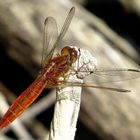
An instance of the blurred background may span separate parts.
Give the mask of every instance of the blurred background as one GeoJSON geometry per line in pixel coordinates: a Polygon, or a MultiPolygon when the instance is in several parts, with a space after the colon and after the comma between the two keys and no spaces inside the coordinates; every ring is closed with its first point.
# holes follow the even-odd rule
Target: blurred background
{"type": "MultiPolygon", "coordinates": [[[[69,10],[72,6],[76,6],[76,12],[66,36],[62,42],[62,47],[65,45],[71,45],[76,46],[90,50],[97,59],[99,68],[132,68],[139,69],[140,59],[140,42],[139,38],[140,34],[140,0],[84,0],[79,1],[49,0],[12,0],[14,1],[6,0],[4,1],[0,1],[0,116],[2,117],[11,103],[34,81],[40,70],[42,49],[43,27],[44,20],[48,16],[53,16],[57,21],[59,31],[69,10]]],[[[140,79],[132,79],[140,77],[140,74],[130,74],[128,73],[120,75],[120,79],[122,78],[122,82],[116,83],[106,83],[105,85],[112,87],[123,88],[132,90],[132,93],[119,93],[97,89],[83,88],[82,100],[75,140],[84,140],[88,139],[101,140],[140,140],[140,121],[139,123],[140,114],[139,110],[140,104],[140,86],[139,88],[140,79]],[[127,81],[123,81],[127,77],[132,80],[127,81]]],[[[53,115],[55,99],[55,89],[45,89],[33,105],[26,110],[14,123],[0,132],[0,139],[6,140],[7,139],[47,139],[48,132],[53,115]]],[[[96,76],[89,79],[90,83],[97,84],[102,83],[102,78],[96,76]]]]}

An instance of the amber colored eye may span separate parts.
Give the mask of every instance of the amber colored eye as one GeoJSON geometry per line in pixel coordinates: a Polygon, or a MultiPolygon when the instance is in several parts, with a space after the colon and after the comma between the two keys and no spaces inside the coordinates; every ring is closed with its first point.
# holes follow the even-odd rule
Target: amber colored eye
{"type": "Polygon", "coordinates": [[[61,55],[70,55],[70,48],[71,47],[68,46],[64,47],[61,51],[61,55]]]}
{"type": "Polygon", "coordinates": [[[75,48],[72,48],[68,46],[64,47],[61,51],[61,55],[67,55],[69,59],[70,63],[72,63],[76,61],[78,56],[77,51],[76,52],[75,48]]]}

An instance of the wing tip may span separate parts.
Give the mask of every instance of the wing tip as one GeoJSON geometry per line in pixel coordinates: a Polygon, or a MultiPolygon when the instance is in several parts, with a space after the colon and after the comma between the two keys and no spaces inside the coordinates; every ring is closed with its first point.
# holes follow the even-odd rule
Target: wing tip
{"type": "Polygon", "coordinates": [[[140,70],[136,69],[128,69],[128,71],[136,72],[140,72],[140,70]]]}

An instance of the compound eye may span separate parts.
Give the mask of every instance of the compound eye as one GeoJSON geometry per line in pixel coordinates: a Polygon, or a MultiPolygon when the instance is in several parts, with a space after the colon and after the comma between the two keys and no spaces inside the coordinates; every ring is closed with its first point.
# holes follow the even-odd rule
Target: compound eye
{"type": "Polygon", "coordinates": [[[72,48],[68,46],[64,47],[61,51],[61,55],[67,55],[69,59],[70,63],[72,63],[76,61],[78,57],[77,50],[76,52],[75,48],[72,48]]]}
{"type": "Polygon", "coordinates": [[[68,46],[64,47],[61,51],[61,55],[70,55],[70,51],[69,53],[70,48],[71,47],[68,46]]]}

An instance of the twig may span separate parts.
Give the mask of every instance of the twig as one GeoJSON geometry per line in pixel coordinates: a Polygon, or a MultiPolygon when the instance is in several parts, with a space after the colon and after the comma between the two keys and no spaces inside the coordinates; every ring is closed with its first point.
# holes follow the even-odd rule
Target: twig
{"type": "MultiPolygon", "coordinates": [[[[78,117],[80,106],[81,96],[81,92],[82,88],[80,85],[78,86],[59,87],[56,92],[57,95],[55,107],[54,116],[51,124],[51,128],[49,136],[49,140],[74,140],[76,128],[76,125],[78,117]]],[[[88,69],[92,70],[90,69],[94,70],[97,62],[96,61],[96,60],[88,51],[84,50],[78,50],[75,46],[75,48],[79,53],[79,58],[74,65],[74,68],[75,70],[69,70],[69,74],[71,74],[68,79],[67,82],[72,82],[70,83],[78,82],[82,84],[83,82],[83,78],[88,75],[90,74],[88,69]],[[84,71],[83,73],[79,71],[79,68],[83,70],[84,71]],[[76,70],[77,71],[78,73],[73,74],[76,70]]]]}

